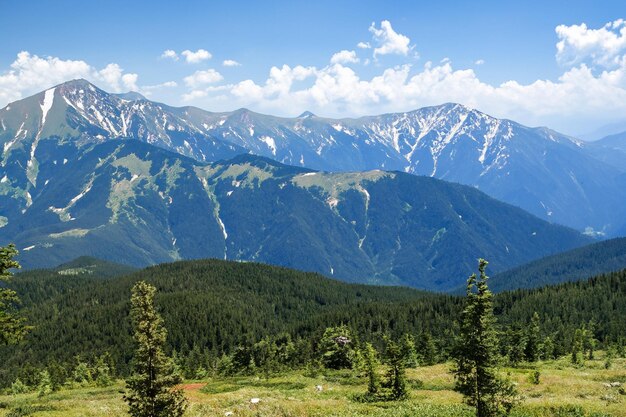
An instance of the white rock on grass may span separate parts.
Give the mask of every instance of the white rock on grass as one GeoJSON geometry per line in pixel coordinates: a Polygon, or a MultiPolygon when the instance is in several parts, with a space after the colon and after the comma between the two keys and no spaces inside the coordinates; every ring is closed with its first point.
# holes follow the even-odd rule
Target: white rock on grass
{"type": "Polygon", "coordinates": [[[252,398],[250,401],[251,404],[258,404],[260,401],[260,399],[258,398],[252,398]]]}

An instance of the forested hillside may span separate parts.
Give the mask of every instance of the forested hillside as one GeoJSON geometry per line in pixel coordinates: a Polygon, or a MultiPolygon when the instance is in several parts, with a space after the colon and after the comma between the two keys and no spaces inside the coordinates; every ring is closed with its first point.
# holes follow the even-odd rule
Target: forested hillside
{"type": "MultiPolygon", "coordinates": [[[[399,287],[379,287],[348,284],[330,280],[319,275],[253,263],[238,263],[214,260],[200,260],[159,265],[122,277],[104,279],[96,274],[62,275],[55,271],[36,271],[18,275],[11,284],[23,299],[29,320],[35,327],[22,346],[2,348],[0,359],[4,364],[0,377],[3,385],[11,382],[18,374],[53,364],[70,368],[81,358],[88,360],[109,352],[117,372],[125,374],[132,352],[128,317],[130,289],[135,281],[144,280],[158,287],[157,304],[169,329],[168,344],[181,358],[200,351],[206,361],[214,360],[240,346],[249,346],[265,338],[283,337],[293,341],[300,355],[310,356],[326,327],[347,324],[360,341],[379,341],[385,333],[397,339],[408,333],[419,339],[432,335],[439,359],[446,358],[455,333],[455,321],[461,309],[462,297],[435,294],[399,287]]],[[[535,311],[540,315],[542,337],[550,336],[558,354],[568,352],[574,330],[584,326],[593,327],[593,337],[602,342],[616,342],[626,334],[626,270],[585,281],[532,290],[523,290],[497,294],[495,308],[504,333],[526,327],[535,311]]]]}
{"type": "Polygon", "coordinates": [[[576,281],[604,273],[617,271],[626,268],[626,238],[618,238],[596,243],[540,259],[498,274],[494,275],[491,281],[490,287],[494,292],[525,288],[532,288],[572,281],[576,281]]]}

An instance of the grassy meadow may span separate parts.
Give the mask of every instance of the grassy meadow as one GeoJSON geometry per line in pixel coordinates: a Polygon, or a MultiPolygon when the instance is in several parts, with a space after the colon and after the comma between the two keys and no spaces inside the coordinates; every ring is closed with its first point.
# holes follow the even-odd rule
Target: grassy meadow
{"type": "MultiPolygon", "coordinates": [[[[440,364],[434,366],[409,369],[407,373],[411,394],[409,400],[396,402],[361,403],[355,400],[356,395],[366,390],[366,381],[349,371],[322,371],[316,376],[302,372],[291,372],[266,378],[252,377],[213,378],[200,381],[186,381],[182,386],[190,403],[186,416],[192,417],[209,416],[283,417],[326,416],[349,417],[363,416],[378,417],[430,416],[453,417],[473,416],[472,410],[463,404],[460,395],[453,391],[453,378],[449,371],[451,364],[440,364]],[[255,404],[250,401],[257,397],[260,401],[255,404]]],[[[535,366],[504,369],[518,385],[521,402],[512,412],[513,417],[599,417],[603,416],[626,417],[626,359],[614,359],[611,369],[605,370],[603,356],[600,352],[595,360],[586,362],[585,367],[573,367],[567,358],[539,363],[535,366]],[[541,373],[539,384],[532,384],[530,376],[537,369],[541,373]],[[609,387],[605,384],[620,382],[622,387],[609,387]]],[[[92,387],[64,389],[40,398],[36,393],[0,396],[0,417],[37,416],[44,417],[98,417],[126,415],[126,406],[122,399],[124,388],[123,382],[119,381],[108,389],[92,387]]]]}

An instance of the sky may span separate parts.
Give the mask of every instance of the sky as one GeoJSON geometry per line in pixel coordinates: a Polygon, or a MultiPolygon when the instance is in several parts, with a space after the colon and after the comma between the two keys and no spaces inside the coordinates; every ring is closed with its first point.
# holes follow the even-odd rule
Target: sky
{"type": "Polygon", "coordinates": [[[150,99],[177,106],[192,105],[211,111],[229,111],[244,107],[263,113],[294,117],[306,110],[325,117],[350,117],[407,111],[426,106],[456,101],[500,118],[509,118],[530,126],[545,126],[579,137],[609,126],[626,126],[626,21],[626,8],[621,1],[550,0],[514,2],[492,1],[306,1],[153,1],[0,0],[0,107],[70,79],[85,78],[109,92],[138,91],[150,99]]]}

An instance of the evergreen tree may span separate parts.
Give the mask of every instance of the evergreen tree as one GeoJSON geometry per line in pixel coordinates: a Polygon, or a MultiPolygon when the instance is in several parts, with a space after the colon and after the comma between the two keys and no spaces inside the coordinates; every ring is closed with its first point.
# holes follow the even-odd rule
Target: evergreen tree
{"type": "Polygon", "coordinates": [[[516,366],[524,360],[526,347],[526,340],[522,331],[517,325],[515,328],[511,328],[507,330],[506,336],[508,355],[509,361],[511,365],[516,366]]]}
{"type": "Polygon", "coordinates": [[[51,378],[49,373],[46,369],[40,373],[39,377],[38,390],[38,396],[41,397],[48,395],[53,392],[53,386],[51,378]]]}
{"type": "Polygon", "coordinates": [[[408,397],[408,391],[406,385],[406,357],[401,346],[386,336],[385,340],[386,344],[385,349],[385,363],[389,366],[387,386],[391,391],[391,399],[396,400],[404,399],[408,397]]]}
{"type": "Polygon", "coordinates": [[[583,337],[583,348],[584,352],[587,352],[589,361],[594,359],[594,353],[596,342],[595,336],[595,332],[596,326],[594,321],[592,319],[584,330],[583,337]]]}
{"type": "Polygon", "coordinates": [[[18,377],[12,384],[10,389],[10,393],[13,395],[17,395],[21,394],[26,393],[29,391],[29,387],[21,381],[22,380],[18,377]]]}
{"type": "Polygon", "coordinates": [[[497,333],[495,327],[495,318],[493,314],[492,294],[487,285],[488,277],[484,274],[488,262],[480,258],[479,263],[480,276],[477,280],[476,274],[471,275],[467,281],[466,304],[461,314],[460,329],[460,336],[454,350],[455,365],[453,369],[456,382],[455,389],[463,394],[467,403],[475,408],[477,417],[488,417],[503,414],[508,414],[514,403],[515,392],[511,384],[500,379],[497,373],[498,351],[497,333]]]}
{"type": "Polygon", "coordinates": [[[402,353],[405,358],[405,366],[408,368],[414,368],[419,365],[418,360],[415,341],[414,342],[413,336],[409,334],[405,334],[401,340],[401,347],[402,353]]]}
{"type": "Polygon", "coordinates": [[[326,368],[335,369],[344,369],[352,367],[353,353],[353,343],[351,333],[347,326],[342,325],[338,327],[330,327],[326,329],[321,339],[319,348],[322,355],[322,362],[326,368]]]}
{"type": "Polygon", "coordinates": [[[531,321],[530,325],[527,330],[526,338],[526,342],[524,354],[525,354],[525,359],[530,362],[535,362],[539,359],[540,349],[540,319],[538,313],[534,311],[531,321]]]}
{"type": "Polygon", "coordinates": [[[5,283],[9,280],[12,275],[10,270],[20,268],[19,263],[13,259],[18,253],[13,244],[9,244],[8,246],[0,247],[0,345],[14,344],[20,341],[30,329],[25,323],[25,319],[18,314],[17,305],[21,302],[15,291],[5,287],[5,283]]]}
{"type": "Polygon", "coordinates": [[[112,385],[113,382],[111,376],[111,371],[108,363],[107,363],[105,355],[101,355],[98,359],[95,366],[96,376],[95,382],[97,386],[102,387],[106,387],[112,385]]]}
{"type": "Polygon", "coordinates": [[[368,381],[368,387],[367,396],[376,396],[380,389],[380,381],[378,373],[378,367],[379,363],[377,357],[377,353],[371,343],[366,343],[364,349],[361,350],[361,352],[364,362],[365,369],[368,381]]]}
{"type": "Polygon", "coordinates": [[[572,364],[577,365],[582,365],[584,362],[584,354],[583,350],[584,348],[584,335],[585,329],[577,329],[574,334],[574,337],[572,345],[571,354],[571,360],[572,364]]]}
{"type": "Polygon", "coordinates": [[[175,385],[181,382],[180,376],[174,373],[174,365],[172,360],[165,355],[163,348],[166,341],[167,332],[163,325],[162,319],[155,309],[154,302],[155,288],[141,280],[133,287],[131,301],[131,318],[134,330],[134,338],[137,345],[133,362],[133,373],[127,381],[127,387],[130,393],[124,397],[129,406],[130,416],[135,417],[179,417],[183,415],[187,405],[187,401],[181,391],[172,389],[175,385]]]}
{"type": "Polygon", "coordinates": [[[437,361],[437,352],[435,344],[433,339],[431,333],[427,332],[423,332],[418,340],[417,347],[419,357],[422,365],[428,365],[426,366],[434,365],[437,361]]]}
{"type": "Polygon", "coordinates": [[[542,345],[541,348],[541,355],[543,360],[548,360],[555,359],[555,348],[554,343],[551,337],[547,336],[544,340],[542,345]]]}
{"type": "Polygon", "coordinates": [[[83,386],[87,386],[91,384],[93,380],[92,377],[92,373],[87,363],[82,361],[79,356],[77,358],[77,364],[73,372],[72,378],[74,383],[83,386]]]}

